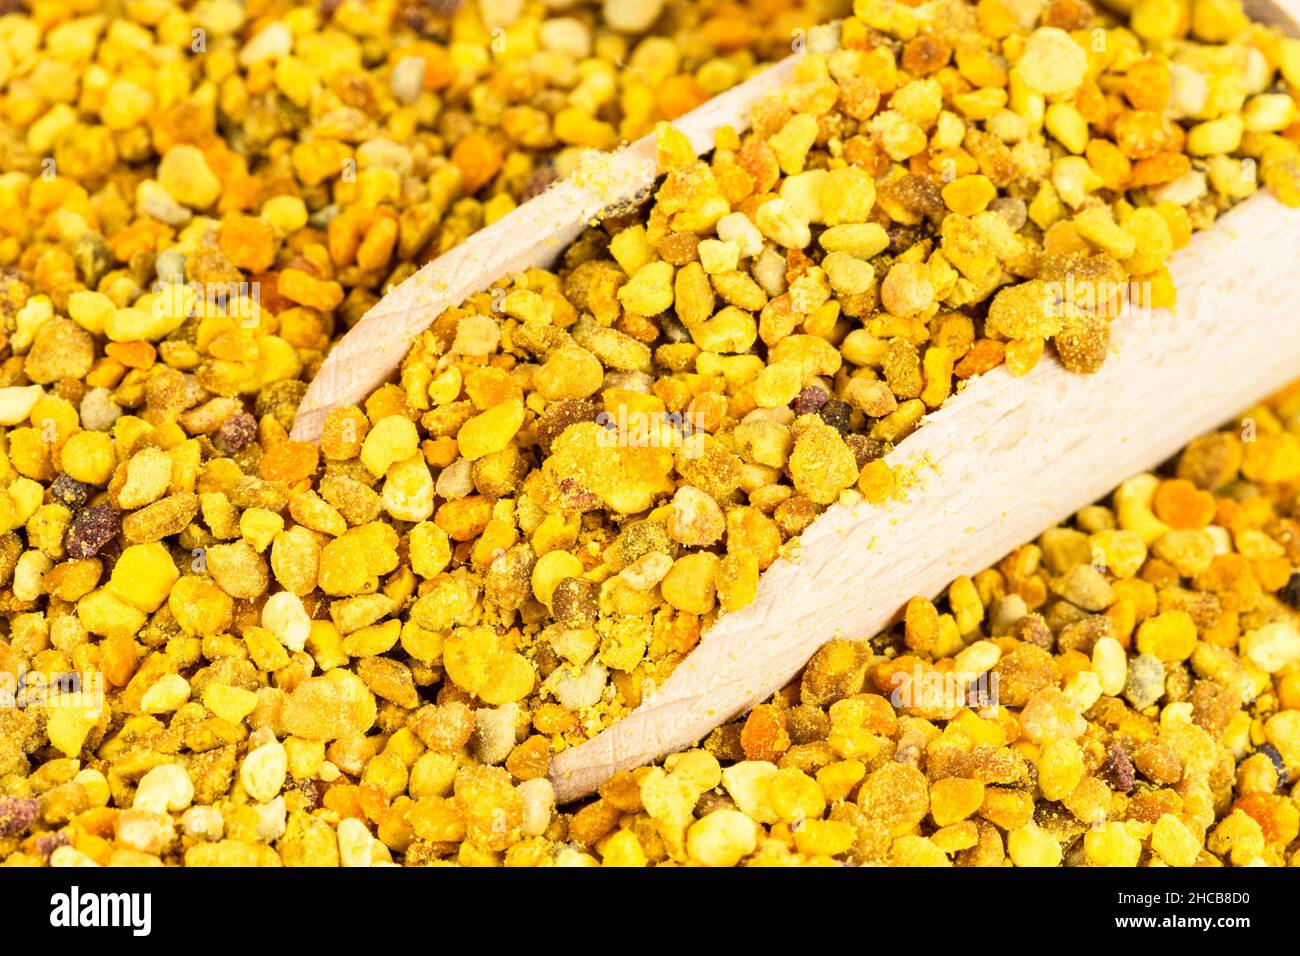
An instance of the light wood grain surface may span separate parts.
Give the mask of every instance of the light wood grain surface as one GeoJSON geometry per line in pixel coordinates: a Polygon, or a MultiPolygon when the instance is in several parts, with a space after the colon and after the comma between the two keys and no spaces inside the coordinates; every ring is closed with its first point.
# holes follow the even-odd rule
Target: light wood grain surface
{"type": "Polygon", "coordinates": [[[1292,36],[1300,36],[1300,0],[1243,0],[1243,6],[1248,16],[1253,20],[1277,27],[1292,36]]]}
{"type": "Polygon", "coordinates": [[[550,774],[560,803],[591,793],[612,772],[632,768],[698,741],[715,726],[767,699],[791,679],[820,645],[835,637],[867,639],[886,626],[911,596],[935,597],[957,576],[977,572],[1134,474],[1158,465],[1197,435],[1215,427],[1300,374],[1300,321],[1295,274],[1300,257],[1300,214],[1261,194],[1240,205],[1174,257],[1180,304],[1175,314],[1160,310],[1115,319],[1113,352],[1099,374],[1074,375],[1049,358],[1019,380],[1000,368],[972,381],[888,456],[891,465],[917,468],[918,483],[901,503],[830,508],[802,534],[799,561],[779,560],[763,573],[755,603],[718,621],[650,699],[593,739],[553,757],[550,774]]]}

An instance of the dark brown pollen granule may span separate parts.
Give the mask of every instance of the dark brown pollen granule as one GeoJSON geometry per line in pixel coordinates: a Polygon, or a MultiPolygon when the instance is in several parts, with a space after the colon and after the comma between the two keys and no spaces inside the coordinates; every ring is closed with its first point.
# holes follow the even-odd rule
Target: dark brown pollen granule
{"type": "Polygon", "coordinates": [[[672,554],[674,545],[664,526],[657,522],[645,520],[630,523],[623,528],[614,546],[617,550],[615,554],[621,568],[631,564],[649,552],[659,551],[672,554]]]}
{"type": "Polygon", "coordinates": [[[1292,574],[1286,585],[1278,592],[1278,596],[1281,601],[1293,608],[1300,609],[1300,572],[1292,574]]]}
{"type": "Polygon", "coordinates": [[[601,412],[601,408],[593,402],[575,399],[565,399],[550,404],[536,422],[535,429],[538,445],[544,455],[549,455],[551,443],[571,425],[579,423],[596,421],[601,412]]]}
{"type": "Polygon", "coordinates": [[[791,406],[796,416],[818,412],[826,403],[830,397],[825,391],[815,386],[807,386],[792,401],[791,406]]]}
{"type": "Polygon", "coordinates": [[[942,196],[940,186],[930,178],[908,173],[891,184],[892,196],[906,209],[910,212],[924,216],[935,222],[941,221],[948,211],[942,196]]]}
{"type": "Polygon", "coordinates": [[[61,830],[53,833],[43,833],[36,838],[35,847],[37,852],[40,856],[48,858],[59,847],[69,845],[70,841],[65,831],[61,830]]]}
{"type": "Polygon", "coordinates": [[[1100,769],[1100,774],[1112,789],[1125,793],[1129,793],[1133,787],[1136,775],[1132,762],[1125,751],[1118,744],[1112,743],[1108,749],[1106,757],[1100,769]]]}
{"type": "Polygon", "coordinates": [[[21,833],[36,820],[40,809],[40,801],[34,798],[0,797],[0,837],[10,837],[21,833]]]}
{"type": "Polygon", "coordinates": [[[849,430],[852,407],[846,402],[836,399],[831,399],[824,404],[818,413],[824,422],[842,435],[846,434],[849,430]]]}
{"type": "Polygon", "coordinates": [[[844,437],[845,443],[854,454],[856,466],[860,469],[868,462],[886,456],[892,448],[889,444],[880,440],[857,434],[850,434],[844,437]]]}
{"type": "Polygon", "coordinates": [[[66,548],[69,557],[80,559],[94,557],[121,531],[121,521],[119,513],[108,505],[97,505],[85,509],[76,515],[67,531],[66,548]]]}
{"type": "Polygon", "coordinates": [[[315,779],[302,779],[289,776],[286,781],[285,792],[294,791],[303,795],[306,804],[304,808],[308,812],[318,809],[322,806],[325,787],[322,781],[315,779]]]}
{"type": "Polygon", "coordinates": [[[593,627],[597,619],[599,607],[596,586],[580,578],[569,577],[561,580],[554,590],[552,597],[552,606],[556,620],[567,627],[576,628],[593,627]]]}
{"type": "Polygon", "coordinates": [[[885,228],[890,244],[887,251],[891,255],[898,255],[910,248],[917,243],[923,240],[925,233],[921,227],[896,223],[892,223],[885,228]]]}
{"type": "Polygon", "coordinates": [[[54,480],[49,489],[51,498],[56,502],[74,511],[83,507],[89,498],[89,486],[72,478],[65,474],[60,474],[54,480]]]}
{"type": "Polygon", "coordinates": [[[1046,650],[1051,650],[1055,642],[1051,629],[1042,615],[1035,612],[1026,615],[1015,622],[1012,628],[1012,635],[1019,640],[1029,643],[1046,650]]]}
{"type": "Polygon", "coordinates": [[[1042,802],[1035,806],[1033,817],[1035,823],[1061,841],[1067,843],[1081,835],[1086,828],[1073,814],[1058,802],[1042,802]]]}
{"type": "Polygon", "coordinates": [[[257,420],[250,414],[246,412],[239,412],[227,419],[220,427],[218,434],[218,442],[222,447],[230,452],[236,452],[242,449],[257,436],[257,420]]]}

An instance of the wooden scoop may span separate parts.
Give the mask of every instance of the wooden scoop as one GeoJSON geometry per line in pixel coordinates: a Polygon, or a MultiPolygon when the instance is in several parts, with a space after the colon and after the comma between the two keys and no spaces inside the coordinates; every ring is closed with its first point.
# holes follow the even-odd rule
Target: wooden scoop
{"type": "MultiPolygon", "coordinates": [[[[636,710],[594,738],[551,759],[550,776],[561,804],[593,792],[606,777],[694,743],[718,725],[769,697],[792,678],[821,644],[835,637],[865,639],[885,628],[912,595],[937,596],[954,577],[980,570],[1137,472],[1156,466],[1197,436],[1300,375],[1300,320],[1293,309],[1300,215],[1262,193],[1241,204],[1172,258],[1179,308],[1121,315],[1112,324],[1113,351],[1099,374],[1072,375],[1050,357],[1021,379],[1000,368],[976,379],[931,415],[887,459],[917,475],[904,500],[883,505],[833,506],[802,533],[796,560],[780,559],[763,573],[754,603],[718,620],[688,657],[636,710]]],[[[442,312],[505,275],[551,263],[589,223],[644,196],[653,181],[654,144],[648,137],[595,164],[514,211],[413,276],[378,303],[335,347],[305,396],[292,437],[314,441],[329,408],[360,401],[391,376],[415,337],[442,312]]],[[[699,154],[708,151],[719,125],[743,129],[750,106],[788,80],[798,57],[791,57],[676,121],[699,154]]],[[[1296,33],[1300,0],[1247,1],[1252,17],[1296,33]]]]}
{"type": "Polygon", "coordinates": [[[1196,435],[1212,429],[1300,375],[1300,316],[1296,313],[1294,272],[1300,247],[1300,214],[1261,194],[1241,204],[1177,255],[1172,265],[1180,302],[1175,315],[1162,310],[1120,316],[1112,325],[1114,348],[1101,372],[1088,376],[1067,372],[1055,359],[1045,359],[1024,378],[1014,378],[1003,366],[977,378],[900,443],[887,461],[916,471],[917,483],[903,501],[884,505],[832,506],[802,534],[797,560],[779,559],[763,573],[754,603],[717,621],[694,650],[641,706],[597,736],[552,758],[550,772],[560,803],[584,796],[615,771],[632,768],[693,743],[721,723],[770,697],[790,680],[822,644],[835,637],[868,639],[888,625],[911,596],[936,597],[956,576],[975,573],[1135,474],[1166,460],[1196,435]]]}

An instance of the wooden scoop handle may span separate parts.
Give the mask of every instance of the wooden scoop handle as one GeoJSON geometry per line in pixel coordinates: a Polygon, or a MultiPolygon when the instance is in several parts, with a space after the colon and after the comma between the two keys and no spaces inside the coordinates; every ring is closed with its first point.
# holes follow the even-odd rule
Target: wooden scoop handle
{"type": "Polygon", "coordinates": [[[1276,27],[1293,37],[1300,36],[1300,0],[1243,0],[1243,7],[1249,18],[1257,22],[1276,27]]]}

